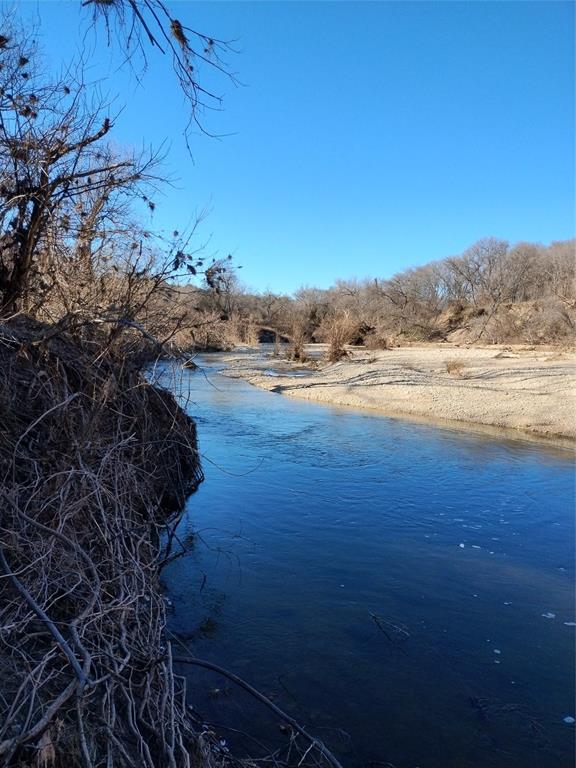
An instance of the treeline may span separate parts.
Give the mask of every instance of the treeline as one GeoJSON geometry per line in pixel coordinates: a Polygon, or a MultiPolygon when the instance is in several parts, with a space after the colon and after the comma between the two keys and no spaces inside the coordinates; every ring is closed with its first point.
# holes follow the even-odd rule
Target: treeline
{"type": "Polygon", "coordinates": [[[510,244],[501,239],[487,238],[479,241],[459,255],[400,272],[389,279],[339,280],[328,290],[304,286],[292,296],[267,293],[256,294],[243,290],[232,274],[228,275],[218,290],[196,298],[194,315],[212,319],[213,323],[196,339],[199,345],[215,346],[237,343],[252,343],[266,336],[265,328],[291,341],[294,356],[299,358],[303,343],[317,341],[331,343],[335,357],[346,343],[358,343],[377,348],[405,342],[442,340],[493,343],[553,343],[573,340],[576,324],[576,283],[575,240],[555,242],[547,246],[531,243],[510,244]]]}

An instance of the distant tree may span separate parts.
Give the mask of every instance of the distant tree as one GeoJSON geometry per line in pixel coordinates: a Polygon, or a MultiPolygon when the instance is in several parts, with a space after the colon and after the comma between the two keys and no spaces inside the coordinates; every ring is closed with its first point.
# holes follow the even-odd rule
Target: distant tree
{"type": "Polygon", "coordinates": [[[542,260],[543,269],[550,292],[571,309],[576,309],[576,240],[557,242],[552,243],[547,250],[546,258],[542,260]]]}
{"type": "Polygon", "coordinates": [[[481,304],[489,299],[493,302],[501,300],[502,290],[502,266],[509,247],[506,241],[495,238],[485,238],[475,243],[460,256],[449,260],[450,269],[458,276],[466,298],[473,304],[481,304]]]}
{"type": "Polygon", "coordinates": [[[285,330],[281,319],[289,303],[289,297],[275,294],[268,290],[258,297],[257,305],[260,317],[261,324],[269,326],[279,331],[285,330]]]}
{"type": "Polygon", "coordinates": [[[529,243],[518,243],[511,248],[502,260],[500,277],[502,284],[502,297],[504,301],[514,302],[525,301],[535,298],[542,292],[541,277],[541,266],[546,259],[545,250],[540,245],[529,243]]]}

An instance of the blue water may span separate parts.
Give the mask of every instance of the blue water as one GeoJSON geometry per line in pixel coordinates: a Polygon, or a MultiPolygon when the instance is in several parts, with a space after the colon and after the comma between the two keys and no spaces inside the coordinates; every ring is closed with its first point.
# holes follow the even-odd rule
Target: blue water
{"type": "MultiPolygon", "coordinates": [[[[172,604],[171,627],[198,655],[223,665],[251,682],[322,738],[347,766],[391,765],[397,768],[572,767],[574,728],[562,720],[575,715],[574,692],[574,593],[574,454],[525,441],[491,437],[378,416],[371,412],[313,404],[266,392],[217,374],[217,358],[211,358],[207,374],[184,372],[175,389],[190,398],[186,406],[197,422],[206,481],[190,499],[178,535],[187,552],[164,570],[164,583],[172,604]]],[[[234,748],[256,754],[284,739],[276,719],[230,684],[211,673],[190,672],[190,701],[234,748]]]]}

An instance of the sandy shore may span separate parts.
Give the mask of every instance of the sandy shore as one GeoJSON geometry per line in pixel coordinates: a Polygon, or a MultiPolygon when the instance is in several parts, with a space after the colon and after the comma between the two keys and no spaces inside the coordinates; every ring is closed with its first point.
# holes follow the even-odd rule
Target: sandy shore
{"type": "Polygon", "coordinates": [[[322,402],[377,410],[391,416],[399,416],[519,431],[524,435],[564,442],[576,442],[576,353],[540,348],[480,347],[468,348],[443,345],[427,345],[406,347],[377,352],[354,350],[347,359],[335,364],[317,363],[317,367],[308,370],[266,357],[259,352],[228,356],[225,375],[243,379],[259,387],[286,395],[322,402]]]}

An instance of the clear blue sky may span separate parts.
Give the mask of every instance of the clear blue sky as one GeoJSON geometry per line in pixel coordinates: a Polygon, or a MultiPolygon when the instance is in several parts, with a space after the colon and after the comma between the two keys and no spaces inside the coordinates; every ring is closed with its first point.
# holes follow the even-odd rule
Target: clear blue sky
{"type": "MultiPolygon", "coordinates": [[[[105,87],[127,105],[119,121],[117,135],[123,143],[171,141],[167,166],[178,178],[177,187],[160,199],[154,222],[169,229],[181,228],[195,209],[208,205],[213,211],[203,226],[204,237],[212,234],[210,248],[224,255],[231,251],[243,268],[240,277],[253,288],[290,292],[302,284],[328,286],[338,277],[388,276],[403,268],[457,253],[482,236],[545,242],[574,237],[574,5],[566,2],[166,2],[185,23],[220,38],[235,38],[241,52],[229,61],[244,85],[236,89],[223,80],[215,86],[225,95],[225,112],[207,116],[206,127],[227,137],[221,140],[193,136],[194,165],[180,137],[186,120],[185,108],[166,61],[153,53],[141,86],[117,73],[105,87]]],[[[21,4],[24,15],[41,19],[40,36],[48,61],[57,64],[79,44],[79,0],[28,0],[21,4]]],[[[111,68],[107,52],[91,71],[95,78],[111,68]]]]}

